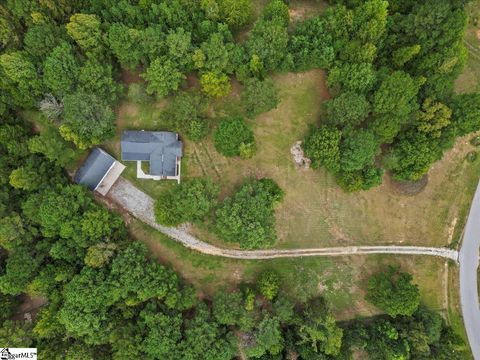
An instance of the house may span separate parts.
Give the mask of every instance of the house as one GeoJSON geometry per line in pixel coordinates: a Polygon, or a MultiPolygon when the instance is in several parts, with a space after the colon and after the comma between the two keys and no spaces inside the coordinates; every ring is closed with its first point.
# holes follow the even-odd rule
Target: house
{"type": "Polygon", "coordinates": [[[116,181],[125,168],[126,167],[110,155],[100,148],[94,148],[91,152],[86,160],[80,168],[76,171],[74,178],[74,182],[85,186],[91,190],[99,193],[105,196],[116,181]]]}
{"type": "Polygon", "coordinates": [[[183,144],[179,139],[177,134],[173,132],[131,131],[126,131],[122,134],[121,143],[121,159],[124,161],[137,161],[137,178],[160,180],[165,179],[171,179],[176,180],[179,184],[180,180],[181,158],[183,154],[183,144]],[[148,162],[148,173],[146,173],[142,167],[142,162],[148,162]]]}

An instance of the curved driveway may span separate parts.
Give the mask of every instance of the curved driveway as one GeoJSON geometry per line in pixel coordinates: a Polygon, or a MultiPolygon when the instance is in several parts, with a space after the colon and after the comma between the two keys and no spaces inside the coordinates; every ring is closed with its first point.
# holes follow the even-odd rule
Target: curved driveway
{"type": "Polygon", "coordinates": [[[480,309],[478,296],[477,271],[479,260],[480,234],[480,183],[476,191],[471,207],[464,234],[459,256],[460,268],[460,295],[463,318],[470,345],[473,355],[476,360],[480,360],[480,309]]]}
{"type": "Polygon", "coordinates": [[[108,197],[137,218],[184,245],[189,248],[206,254],[231,258],[246,259],[267,259],[285,257],[326,256],[337,256],[359,254],[404,254],[427,255],[437,256],[450,259],[456,261],[458,260],[458,252],[454,250],[445,248],[419,247],[413,246],[353,246],[303,249],[277,249],[255,250],[243,250],[222,248],[206,243],[191,235],[182,228],[174,228],[162,226],[156,223],[153,208],[154,202],[152,198],[137,188],[127,180],[120,177],[108,193],[108,197]]]}

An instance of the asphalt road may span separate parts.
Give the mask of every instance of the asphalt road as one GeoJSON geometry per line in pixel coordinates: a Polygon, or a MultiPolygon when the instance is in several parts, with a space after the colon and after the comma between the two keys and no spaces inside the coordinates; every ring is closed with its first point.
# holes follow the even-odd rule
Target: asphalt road
{"type": "Polygon", "coordinates": [[[473,355],[475,360],[480,360],[480,309],[478,293],[477,276],[477,270],[479,262],[480,232],[480,184],[479,182],[472,204],[466,226],[459,256],[460,270],[460,293],[463,318],[468,338],[473,355]]]}

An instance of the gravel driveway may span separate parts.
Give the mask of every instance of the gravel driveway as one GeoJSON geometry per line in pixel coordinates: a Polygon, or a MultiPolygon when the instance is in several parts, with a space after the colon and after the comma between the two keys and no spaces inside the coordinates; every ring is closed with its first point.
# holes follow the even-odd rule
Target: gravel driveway
{"type": "Polygon", "coordinates": [[[135,217],[184,245],[189,248],[206,254],[231,258],[246,259],[266,259],[284,257],[321,256],[336,256],[358,254],[404,254],[427,255],[437,256],[458,261],[458,252],[454,250],[445,248],[420,247],[410,246],[358,246],[300,249],[276,250],[275,249],[259,250],[246,250],[226,249],[211,245],[202,241],[191,235],[181,228],[166,227],[156,223],[153,208],[153,199],[149,196],[137,188],[131,183],[123,178],[119,178],[106,197],[112,200],[135,217]]]}

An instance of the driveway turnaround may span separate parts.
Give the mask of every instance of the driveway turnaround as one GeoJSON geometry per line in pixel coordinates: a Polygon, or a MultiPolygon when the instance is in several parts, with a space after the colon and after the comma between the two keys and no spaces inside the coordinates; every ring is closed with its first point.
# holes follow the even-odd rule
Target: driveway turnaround
{"type": "Polygon", "coordinates": [[[176,228],[166,227],[156,223],[153,208],[154,202],[152,198],[137,188],[128,181],[123,178],[119,178],[108,194],[108,198],[112,200],[135,217],[184,245],[186,247],[209,255],[241,259],[267,259],[285,257],[326,256],[336,256],[360,254],[392,254],[427,255],[443,257],[454,261],[458,261],[458,252],[454,250],[446,248],[407,246],[355,246],[320,248],[300,249],[290,249],[242,250],[222,248],[206,243],[191,235],[181,228],[176,228]]]}
{"type": "Polygon", "coordinates": [[[459,256],[460,268],[460,295],[463,318],[468,338],[473,355],[476,360],[480,360],[480,311],[478,295],[477,274],[479,259],[480,235],[480,185],[479,183],[472,203],[463,238],[459,256]]]}

